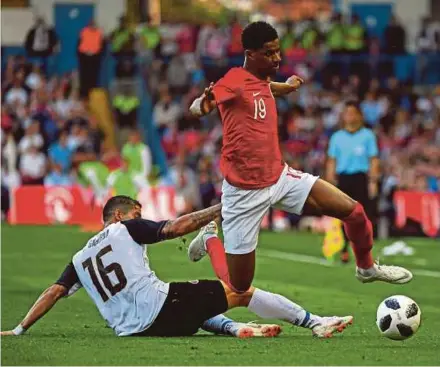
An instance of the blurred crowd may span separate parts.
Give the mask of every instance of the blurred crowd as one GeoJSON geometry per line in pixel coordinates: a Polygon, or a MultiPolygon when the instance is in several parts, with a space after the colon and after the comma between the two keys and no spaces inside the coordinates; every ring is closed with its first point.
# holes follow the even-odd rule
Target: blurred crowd
{"type": "MultiPolygon", "coordinates": [[[[244,22],[236,16],[225,26],[214,24],[196,25],[176,23],[164,23],[157,27],[148,21],[133,27],[121,16],[119,27],[106,36],[92,21],[79,36],[78,51],[79,69],[66,75],[51,76],[47,60],[56,50],[58,41],[52,29],[40,18],[29,32],[25,45],[28,56],[9,57],[2,73],[2,206],[7,204],[8,189],[21,184],[70,185],[78,183],[93,187],[98,198],[111,188],[118,193],[136,193],[140,188],[152,185],[173,185],[183,201],[182,212],[208,206],[219,200],[221,179],[219,167],[219,157],[222,141],[222,127],[217,113],[197,120],[188,113],[188,107],[210,81],[215,81],[231,67],[241,65],[243,55],[240,36],[244,22]],[[95,117],[88,111],[87,96],[96,85],[107,47],[115,60],[115,78],[109,91],[116,124],[116,148],[104,143],[104,136],[95,117]],[[152,164],[152,152],[142,140],[143,132],[137,131],[140,105],[139,80],[145,80],[153,102],[153,120],[166,155],[169,169],[165,174],[152,164]]],[[[277,24],[284,58],[279,77],[283,79],[296,73],[307,81],[298,92],[277,100],[281,146],[286,159],[293,168],[323,175],[328,140],[332,133],[341,127],[340,115],[345,101],[354,98],[360,101],[366,124],[376,132],[382,161],[382,207],[386,210],[395,189],[401,189],[440,192],[440,87],[423,88],[413,85],[413,79],[402,83],[394,77],[394,64],[386,57],[407,54],[407,43],[405,30],[396,17],[392,17],[382,38],[371,37],[355,15],[349,18],[336,14],[327,23],[309,19],[296,23],[288,22],[277,24]]],[[[434,21],[424,19],[416,43],[418,56],[440,54],[440,29],[434,21]]],[[[428,58],[417,64],[426,75],[435,67],[428,58]]]]}

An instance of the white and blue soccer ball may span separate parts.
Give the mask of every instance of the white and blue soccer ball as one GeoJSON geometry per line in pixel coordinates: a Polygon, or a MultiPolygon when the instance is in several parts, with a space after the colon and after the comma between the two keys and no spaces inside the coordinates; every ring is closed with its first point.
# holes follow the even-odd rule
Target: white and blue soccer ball
{"type": "Polygon", "coordinates": [[[416,302],[407,296],[400,295],[396,295],[387,298],[380,304],[377,310],[377,325],[382,335],[393,340],[404,340],[409,338],[417,332],[421,322],[421,311],[416,302]]]}

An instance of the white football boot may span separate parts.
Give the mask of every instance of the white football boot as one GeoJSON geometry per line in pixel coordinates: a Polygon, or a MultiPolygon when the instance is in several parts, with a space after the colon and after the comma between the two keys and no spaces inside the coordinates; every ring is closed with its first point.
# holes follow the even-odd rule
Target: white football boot
{"type": "Polygon", "coordinates": [[[205,241],[204,236],[207,235],[213,235],[218,236],[218,227],[215,221],[211,221],[210,223],[205,226],[201,228],[198,234],[191,242],[188,249],[188,256],[191,261],[196,262],[200,260],[207,254],[205,245],[205,241]]]}
{"type": "Polygon", "coordinates": [[[335,332],[341,332],[349,325],[353,324],[353,316],[337,317],[339,316],[333,316],[331,317],[321,317],[319,322],[316,326],[312,328],[312,333],[314,337],[323,338],[331,338],[335,332]]]}
{"type": "Polygon", "coordinates": [[[244,323],[234,322],[230,329],[229,328],[229,333],[235,337],[243,339],[245,338],[260,337],[275,337],[279,335],[282,330],[281,326],[274,324],[264,324],[248,323],[244,323]]]}
{"type": "Polygon", "coordinates": [[[402,267],[396,266],[379,265],[379,263],[375,263],[372,268],[368,269],[364,269],[356,268],[356,278],[363,283],[367,283],[377,281],[381,281],[393,284],[403,284],[407,283],[411,281],[413,277],[412,273],[408,270],[402,267]]]}

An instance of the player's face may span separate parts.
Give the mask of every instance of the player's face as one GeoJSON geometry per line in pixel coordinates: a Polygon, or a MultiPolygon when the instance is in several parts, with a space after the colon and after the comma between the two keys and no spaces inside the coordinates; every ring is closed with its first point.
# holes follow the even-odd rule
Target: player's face
{"type": "Polygon", "coordinates": [[[141,218],[141,207],[139,206],[134,206],[133,208],[126,213],[121,212],[123,211],[117,210],[115,212],[115,216],[116,222],[134,219],[141,218]]]}
{"type": "Polygon", "coordinates": [[[141,207],[139,206],[135,206],[132,210],[127,213],[127,219],[136,219],[141,218],[141,207]]]}
{"type": "Polygon", "coordinates": [[[349,106],[345,108],[343,116],[343,121],[345,125],[349,126],[353,126],[357,125],[362,122],[361,116],[359,112],[356,107],[352,106],[349,106]]]}
{"type": "Polygon", "coordinates": [[[255,52],[255,57],[256,65],[259,71],[267,75],[275,75],[280,66],[281,58],[281,54],[279,38],[275,40],[270,42],[265,43],[263,48],[255,52]]]}

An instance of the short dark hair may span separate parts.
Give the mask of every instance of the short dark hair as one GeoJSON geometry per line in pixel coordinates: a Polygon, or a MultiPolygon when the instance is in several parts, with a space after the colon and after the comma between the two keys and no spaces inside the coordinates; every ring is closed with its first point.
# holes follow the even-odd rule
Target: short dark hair
{"type": "Polygon", "coordinates": [[[245,50],[257,50],[263,48],[265,43],[273,41],[278,38],[278,34],[274,27],[268,23],[263,21],[259,21],[248,24],[242,32],[242,45],[245,50]]]}
{"type": "Polygon", "coordinates": [[[125,213],[126,213],[132,209],[136,206],[142,206],[137,200],[130,198],[132,197],[122,195],[118,195],[113,197],[108,200],[103,209],[103,220],[106,224],[112,217],[116,209],[118,209],[125,213]]]}
{"type": "Polygon", "coordinates": [[[349,100],[345,102],[345,108],[352,107],[357,108],[355,109],[359,112],[361,112],[361,110],[360,103],[356,100],[349,100]]]}

